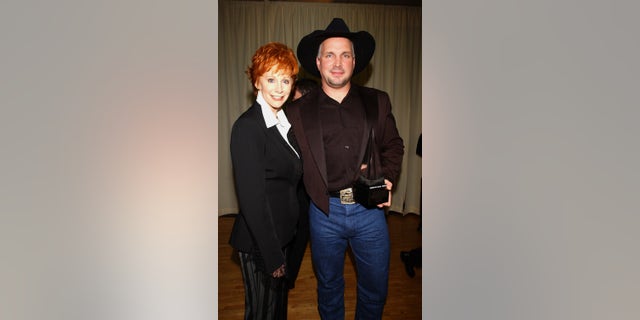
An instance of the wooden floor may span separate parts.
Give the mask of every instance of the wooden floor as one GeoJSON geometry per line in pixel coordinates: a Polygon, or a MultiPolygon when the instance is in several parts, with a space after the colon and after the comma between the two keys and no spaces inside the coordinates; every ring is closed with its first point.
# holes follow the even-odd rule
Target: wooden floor
{"type": "MultiPolygon", "coordinates": [[[[384,311],[383,319],[421,319],[421,288],[422,276],[421,269],[416,269],[416,274],[414,278],[410,278],[405,271],[404,265],[400,259],[400,252],[409,250],[421,246],[421,233],[417,230],[420,223],[420,216],[409,214],[405,216],[393,213],[387,216],[391,241],[391,253],[390,274],[388,296],[384,311]]],[[[218,248],[219,261],[218,288],[218,313],[219,319],[243,319],[244,311],[244,291],[241,273],[236,254],[228,244],[229,236],[234,219],[232,215],[219,217],[218,248]]],[[[289,305],[288,318],[294,320],[309,320],[320,319],[317,311],[316,294],[316,279],[312,269],[310,248],[306,252],[295,288],[289,292],[289,305]]],[[[356,291],[355,269],[351,259],[348,254],[345,263],[345,319],[353,319],[355,313],[356,291]]]]}

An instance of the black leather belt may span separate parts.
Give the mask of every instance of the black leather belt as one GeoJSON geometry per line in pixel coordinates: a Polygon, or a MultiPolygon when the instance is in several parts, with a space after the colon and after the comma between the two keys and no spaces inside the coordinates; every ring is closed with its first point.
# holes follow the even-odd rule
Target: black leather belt
{"type": "Polygon", "coordinates": [[[353,187],[349,186],[348,186],[342,189],[343,190],[329,191],[328,193],[330,197],[338,197],[339,199],[341,192],[345,193],[343,192],[347,191],[353,187]]]}

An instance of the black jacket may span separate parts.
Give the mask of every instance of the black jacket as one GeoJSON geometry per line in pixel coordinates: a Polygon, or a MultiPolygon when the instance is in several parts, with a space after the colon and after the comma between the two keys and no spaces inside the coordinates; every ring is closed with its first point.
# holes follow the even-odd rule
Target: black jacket
{"type": "MultiPolygon", "coordinates": [[[[262,257],[266,274],[271,274],[286,261],[283,248],[292,242],[297,233],[299,216],[308,205],[302,181],[302,162],[282,137],[275,126],[267,129],[259,103],[255,102],[251,108],[241,115],[233,125],[231,137],[231,155],[237,196],[240,209],[231,233],[230,244],[239,251],[252,253],[262,257]]],[[[295,139],[290,129],[289,140],[299,153],[295,139]]]]}

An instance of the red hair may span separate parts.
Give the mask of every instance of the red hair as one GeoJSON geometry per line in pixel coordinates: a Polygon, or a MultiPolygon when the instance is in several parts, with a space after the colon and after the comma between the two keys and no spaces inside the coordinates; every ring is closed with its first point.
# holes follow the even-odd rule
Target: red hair
{"type": "Polygon", "coordinates": [[[252,58],[252,64],[246,71],[253,86],[255,85],[257,79],[265,73],[269,71],[272,67],[276,66],[276,71],[281,71],[290,74],[294,81],[299,71],[298,63],[293,51],[284,44],[276,42],[270,42],[260,47],[254,54],[252,58]]]}

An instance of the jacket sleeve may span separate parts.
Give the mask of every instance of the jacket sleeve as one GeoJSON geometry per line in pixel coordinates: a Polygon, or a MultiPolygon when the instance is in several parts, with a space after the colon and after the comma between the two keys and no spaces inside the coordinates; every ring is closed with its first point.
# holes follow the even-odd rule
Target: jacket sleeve
{"type": "Polygon", "coordinates": [[[247,118],[240,118],[233,126],[231,137],[231,155],[237,196],[240,209],[240,213],[246,222],[250,233],[265,263],[266,273],[271,274],[286,261],[280,246],[273,222],[271,209],[267,200],[266,179],[266,161],[265,156],[266,136],[259,123],[247,118]]]}
{"type": "Polygon", "coordinates": [[[379,91],[378,97],[379,113],[378,125],[379,129],[378,132],[383,132],[382,137],[378,136],[378,143],[384,177],[390,181],[395,185],[398,179],[400,173],[404,151],[404,146],[403,141],[398,132],[396,125],[395,119],[391,111],[391,104],[390,99],[387,93],[379,91]]]}

